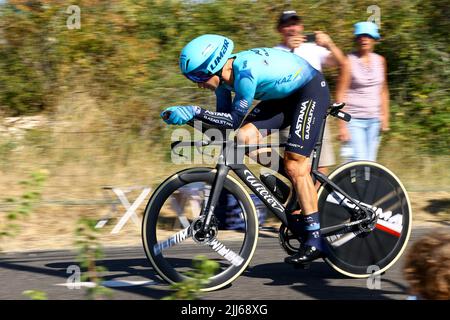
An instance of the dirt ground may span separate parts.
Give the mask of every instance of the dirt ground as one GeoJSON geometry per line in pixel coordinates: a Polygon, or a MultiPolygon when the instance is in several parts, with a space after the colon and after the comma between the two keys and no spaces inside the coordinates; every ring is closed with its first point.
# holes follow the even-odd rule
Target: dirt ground
{"type": "MultiPolygon", "coordinates": [[[[54,206],[44,205],[39,207],[25,220],[18,223],[20,227],[17,236],[2,238],[0,245],[2,252],[32,251],[64,249],[72,249],[76,240],[75,231],[78,219],[82,216],[98,219],[104,216],[109,210],[109,206],[54,206]]],[[[450,224],[450,192],[410,192],[410,197],[413,213],[413,226],[419,226],[438,227],[450,224]]],[[[136,224],[130,219],[118,234],[111,234],[111,230],[117,222],[117,218],[98,232],[98,239],[103,246],[120,246],[141,245],[140,226],[136,224]]],[[[140,218],[145,205],[142,205],[138,210],[140,218]]]]}

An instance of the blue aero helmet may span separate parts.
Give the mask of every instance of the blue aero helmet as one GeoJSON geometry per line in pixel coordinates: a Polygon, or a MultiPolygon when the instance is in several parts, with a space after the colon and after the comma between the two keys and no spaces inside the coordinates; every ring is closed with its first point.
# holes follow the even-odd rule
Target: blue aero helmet
{"type": "Polygon", "coordinates": [[[179,63],[182,74],[186,76],[190,80],[194,82],[204,82],[208,80],[222,69],[234,49],[234,44],[232,40],[226,37],[219,35],[207,34],[198,37],[189,42],[182,50],[179,59],[179,63]]]}

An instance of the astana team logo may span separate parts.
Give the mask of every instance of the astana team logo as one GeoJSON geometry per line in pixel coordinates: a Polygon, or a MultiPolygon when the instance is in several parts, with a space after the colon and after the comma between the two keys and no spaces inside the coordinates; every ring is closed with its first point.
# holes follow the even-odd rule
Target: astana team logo
{"type": "Polygon", "coordinates": [[[297,121],[295,133],[297,136],[303,140],[308,140],[310,136],[311,121],[312,121],[314,110],[316,103],[316,102],[312,100],[309,100],[302,103],[299,115],[297,121]]]}

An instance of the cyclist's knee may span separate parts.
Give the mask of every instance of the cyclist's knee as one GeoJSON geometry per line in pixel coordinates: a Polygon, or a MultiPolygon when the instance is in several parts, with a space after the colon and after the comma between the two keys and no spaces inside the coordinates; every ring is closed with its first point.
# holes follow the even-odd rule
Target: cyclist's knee
{"type": "Polygon", "coordinates": [[[250,124],[246,124],[240,128],[237,135],[237,139],[239,144],[251,144],[258,143],[259,141],[259,136],[260,134],[258,130],[254,125],[250,124]]]}
{"type": "Polygon", "coordinates": [[[295,180],[305,177],[309,175],[309,167],[307,157],[290,152],[285,152],[284,163],[286,172],[291,179],[295,181],[295,180]]]}

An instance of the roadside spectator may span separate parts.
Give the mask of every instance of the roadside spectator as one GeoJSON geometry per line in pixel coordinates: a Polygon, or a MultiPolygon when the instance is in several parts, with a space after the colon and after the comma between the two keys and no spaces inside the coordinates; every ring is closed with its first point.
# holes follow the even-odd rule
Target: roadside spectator
{"type": "MultiPolygon", "coordinates": [[[[280,16],[278,20],[277,29],[282,38],[282,42],[274,48],[290,51],[303,58],[318,71],[322,72],[322,68],[331,67],[339,67],[341,70],[346,62],[346,58],[342,51],[335,45],[330,36],[323,32],[319,31],[314,32],[315,42],[307,42],[307,38],[304,34],[304,26],[301,18],[295,11],[284,11],[280,16]]],[[[327,167],[331,166],[335,164],[335,158],[333,149],[329,124],[327,123],[324,134],[322,149],[319,165],[319,169],[322,173],[327,174],[327,167]]],[[[289,131],[289,127],[281,131],[281,140],[286,140],[289,131]]]]}
{"type": "Polygon", "coordinates": [[[361,160],[368,160],[375,161],[380,140],[380,131],[389,131],[389,95],[387,79],[387,67],[385,58],[373,52],[376,42],[380,37],[377,25],[371,22],[359,22],[354,25],[355,42],[357,47],[356,51],[348,55],[349,63],[345,65],[338,83],[336,95],[337,101],[342,101],[346,103],[344,110],[352,116],[352,120],[348,123],[343,121],[339,121],[339,138],[342,143],[341,155],[344,161],[361,160]]]}
{"type": "Polygon", "coordinates": [[[410,288],[410,293],[413,299],[442,300],[450,300],[450,233],[446,230],[438,230],[427,235],[418,240],[409,250],[404,267],[404,278],[408,281],[410,288]]]}

